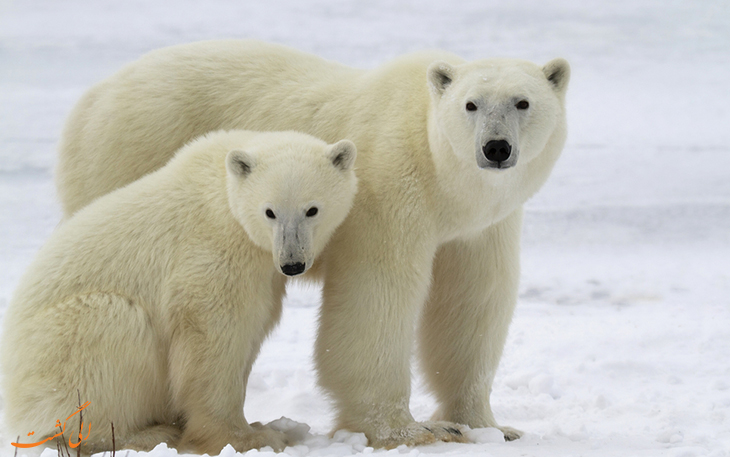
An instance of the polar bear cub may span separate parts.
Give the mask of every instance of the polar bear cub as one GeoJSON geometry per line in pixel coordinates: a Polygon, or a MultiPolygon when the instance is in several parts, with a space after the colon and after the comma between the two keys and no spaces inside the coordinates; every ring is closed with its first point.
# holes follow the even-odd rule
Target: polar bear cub
{"type": "MultiPolygon", "coordinates": [[[[14,436],[35,432],[29,441],[38,442],[57,433],[55,421],[70,416],[85,401],[82,450],[89,453],[112,449],[111,421],[114,426],[117,447],[148,450],[163,441],[184,450],[215,455],[229,442],[238,451],[265,446],[282,449],[287,442],[282,432],[247,423],[243,413],[246,381],[262,342],[279,319],[286,277],[306,272],[351,208],[357,187],[353,166],[356,155],[355,145],[346,139],[331,145],[308,135],[292,132],[255,133],[242,130],[213,132],[186,145],[161,169],[100,198],[66,221],[49,239],[26,272],[7,311],[2,344],[3,383],[6,419],[14,436]]],[[[68,422],[65,437],[79,437],[78,415],[68,422]]]]}

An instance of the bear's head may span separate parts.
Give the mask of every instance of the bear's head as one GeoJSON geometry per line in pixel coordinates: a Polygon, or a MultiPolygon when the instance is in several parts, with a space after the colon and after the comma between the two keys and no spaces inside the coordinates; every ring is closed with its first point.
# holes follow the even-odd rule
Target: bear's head
{"type": "Polygon", "coordinates": [[[482,169],[505,170],[530,161],[542,152],[554,134],[562,135],[560,148],[565,135],[564,101],[570,74],[569,64],[563,59],[554,59],[542,67],[530,62],[514,59],[489,59],[454,65],[441,61],[433,62],[426,71],[433,105],[432,115],[439,135],[447,141],[458,158],[476,165],[482,169]]]}
{"type": "Polygon", "coordinates": [[[281,273],[291,276],[303,273],[311,267],[315,258],[323,249],[336,228],[342,223],[352,206],[357,187],[354,167],[356,148],[352,142],[343,140],[331,145],[305,134],[290,132],[260,133],[242,149],[231,150],[226,157],[229,202],[233,215],[256,245],[272,252],[275,266],[281,273]]]}

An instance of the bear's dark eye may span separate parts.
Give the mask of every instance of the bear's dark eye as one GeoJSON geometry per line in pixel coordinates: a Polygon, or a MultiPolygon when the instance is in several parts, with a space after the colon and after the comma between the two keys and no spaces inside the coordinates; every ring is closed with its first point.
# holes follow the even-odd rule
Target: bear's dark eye
{"type": "Polygon", "coordinates": [[[515,106],[517,109],[522,110],[529,108],[529,102],[526,100],[520,100],[515,106]]]}
{"type": "Polygon", "coordinates": [[[315,216],[318,212],[318,208],[316,207],[311,207],[306,213],[306,215],[307,217],[311,217],[315,216]]]}
{"type": "Polygon", "coordinates": [[[276,219],[275,213],[270,209],[267,209],[265,213],[268,218],[271,219],[276,219]]]}
{"type": "Polygon", "coordinates": [[[477,106],[472,102],[468,102],[466,105],[466,110],[469,111],[475,111],[477,110],[477,106]]]}

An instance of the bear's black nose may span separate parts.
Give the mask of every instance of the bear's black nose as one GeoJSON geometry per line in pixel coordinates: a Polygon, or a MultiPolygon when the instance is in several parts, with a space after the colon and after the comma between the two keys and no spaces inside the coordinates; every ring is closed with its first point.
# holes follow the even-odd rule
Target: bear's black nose
{"type": "Polygon", "coordinates": [[[300,262],[290,264],[281,265],[281,269],[284,274],[290,276],[294,276],[300,274],[305,271],[305,264],[300,262]]]}
{"type": "Polygon", "coordinates": [[[502,162],[506,160],[510,157],[511,151],[511,145],[507,141],[503,140],[493,140],[486,143],[483,147],[483,152],[485,156],[489,161],[496,162],[502,162]]]}

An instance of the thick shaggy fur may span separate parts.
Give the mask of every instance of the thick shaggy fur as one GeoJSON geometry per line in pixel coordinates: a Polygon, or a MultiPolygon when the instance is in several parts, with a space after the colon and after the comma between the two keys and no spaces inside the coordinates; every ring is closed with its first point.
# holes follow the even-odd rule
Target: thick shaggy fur
{"type": "MultiPolygon", "coordinates": [[[[100,198],[66,221],[48,240],[22,279],[6,314],[2,345],[2,359],[5,414],[12,433],[24,437],[32,430],[36,442],[56,433],[55,421],[72,415],[80,401],[90,403],[83,411],[84,419],[85,453],[112,450],[111,421],[114,425],[117,448],[148,450],[163,441],[184,450],[215,455],[230,442],[238,452],[267,445],[283,450],[285,435],[265,427],[249,425],[243,414],[246,381],[263,340],[279,319],[286,278],[277,271],[281,252],[277,252],[278,220],[300,221],[290,229],[307,242],[291,249],[315,258],[347,214],[355,196],[356,180],[352,167],[356,149],[347,140],[332,146],[302,133],[259,133],[235,131],[212,133],[187,145],[162,169],[100,198]],[[314,203],[319,208],[316,216],[305,215],[314,203]],[[278,213],[275,221],[265,215],[271,208],[278,213]]],[[[67,425],[65,437],[78,441],[78,414],[67,425]]]]}
{"type": "MultiPolygon", "coordinates": [[[[164,164],[175,149],[197,134],[217,128],[296,129],[331,141],[347,137],[357,144],[359,191],[352,211],[333,237],[322,259],[324,294],[316,354],[320,382],[337,405],[337,426],[365,433],[375,447],[428,443],[437,439],[460,440],[456,423],[476,427],[497,426],[488,398],[516,302],[522,205],[546,180],[563,147],[566,134],[564,103],[570,70],[566,61],[557,58],[542,67],[515,59],[493,59],[469,62],[439,51],[404,56],[371,71],[356,70],[278,45],[249,41],[213,41],[173,47],[152,52],[91,89],[72,112],[63,137],[57,180],[66,215],[70,215],[95,198],[164,164]],[[434,417],[447,423],[416,423],[409,411],[411,349],[418,333],[422,367],[440,406],[434,417]],[[488,160],[485,147],[489,141],[507,141],[513,152],[505,161],[488,160]]],[[[509,440],[520,434],[501,426],[509,440]]]]}

